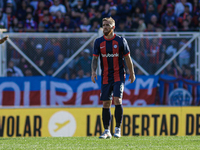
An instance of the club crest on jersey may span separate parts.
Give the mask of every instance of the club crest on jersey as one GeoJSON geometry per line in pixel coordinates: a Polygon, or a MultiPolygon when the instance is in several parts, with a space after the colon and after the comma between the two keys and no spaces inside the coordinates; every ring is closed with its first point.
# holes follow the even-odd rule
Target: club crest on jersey
{"type": "Polygon", "coordinates": [[[109,54],[101,54],[103,58],[104,57],[119,57],[119,54],[117,53],[113,54],[107,53],[109,54]]]}
{"type": "Polygon", "coordinates": [[[114,45],[114,48],[117,48],[117,45],[114,45]]]}

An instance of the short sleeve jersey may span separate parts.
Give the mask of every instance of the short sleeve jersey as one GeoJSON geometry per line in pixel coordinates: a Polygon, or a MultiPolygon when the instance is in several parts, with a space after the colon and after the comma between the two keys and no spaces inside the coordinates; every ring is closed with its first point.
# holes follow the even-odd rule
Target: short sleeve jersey
{"type": "Polygon", "coordinates": [[[94,56],[100,56],[101,67],[102,71],[102,84],[107,84],[113,82],[124,81],[125,79],[125,71],[124,60],[124,56],[127,56],[130,52],[129,46],[128,45],[126,39],[115,34],[114,33],[114,37],[110,39],[106,39],[105,35],[101,37],[96,39],[94,43],[93,57],[94,56]]]}

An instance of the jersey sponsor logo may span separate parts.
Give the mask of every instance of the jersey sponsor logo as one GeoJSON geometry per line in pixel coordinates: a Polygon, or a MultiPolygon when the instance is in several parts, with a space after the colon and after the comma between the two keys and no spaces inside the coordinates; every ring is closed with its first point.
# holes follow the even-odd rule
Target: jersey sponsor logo
{"type": "Polygon", "coordinates": [[[117,48],[117,45],[112,46],[115,48],[117,48]]]}
{"type": "Polygon", "coordinates": [[[104,57],[119,57],[119,54],[117,53],[113,54],[107,53],[109,54],[101,54],[103,58],[104,57]]]}
{"type": "Polygon", "coordinates": [[[105,47],[106,46],[102,46],[102,47],[99,48],[101,49],[105,47]]]}

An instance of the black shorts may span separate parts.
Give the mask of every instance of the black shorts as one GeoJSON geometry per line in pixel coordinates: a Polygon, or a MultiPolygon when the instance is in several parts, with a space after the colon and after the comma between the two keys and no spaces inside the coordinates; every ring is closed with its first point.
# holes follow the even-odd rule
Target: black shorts
{"type": "Polygon", "coordinates": [[[101,93],[100,100],[104,101],[105,100],[112,100],[112,96],[121,98],[123,97],[124,85],[124,81],[117,81],[119,82],[114,82],[106,84],[102,84],[101,87],[101,93]]]}

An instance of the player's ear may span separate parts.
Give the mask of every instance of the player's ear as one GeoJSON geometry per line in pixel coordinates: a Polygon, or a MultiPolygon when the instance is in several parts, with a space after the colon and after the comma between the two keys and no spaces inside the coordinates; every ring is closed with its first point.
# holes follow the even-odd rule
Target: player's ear
{"type": "Polygon", "coordinates": [[[115,26],[112,27],[114,31],[115,27],[115,26]]]}

